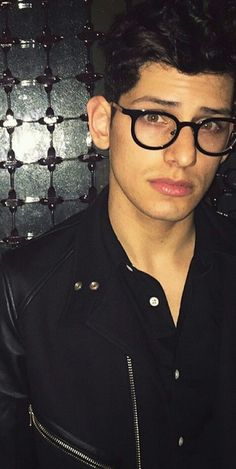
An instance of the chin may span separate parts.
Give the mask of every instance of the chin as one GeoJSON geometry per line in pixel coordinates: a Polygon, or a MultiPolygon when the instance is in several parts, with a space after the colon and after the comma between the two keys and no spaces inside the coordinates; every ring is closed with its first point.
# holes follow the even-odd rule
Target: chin
{"type": "Polygon", "coordinates": [[[196,194],[186,197],[173,197],[161,196],[157,194],[153,197],[153,194],[148,194],[142,195],[141,193],[133,194],[126,192],[126,198],[129,202],[129,208],[130,214],[135,209],[138,216],[143,216],[148,219],[173,222],[177,222],[182,220],[186,218],[191,215],[193,211],[198,204],[201,199],[202,194],[196,194]]]}
{"type": "Polygon", "coordinates": [[[171,207],[161,207],[160,209],[161,204],[160,202],[159,207],[154,208],[152,207],[145,209],[141,211],[148,217],[154,220],[157,220],[171,222],[177,222],[182,220],[186,218],[192,214],[195,207],[194,205],[190,205],[187,207],[177,207],[179,206],[171,207]]]}

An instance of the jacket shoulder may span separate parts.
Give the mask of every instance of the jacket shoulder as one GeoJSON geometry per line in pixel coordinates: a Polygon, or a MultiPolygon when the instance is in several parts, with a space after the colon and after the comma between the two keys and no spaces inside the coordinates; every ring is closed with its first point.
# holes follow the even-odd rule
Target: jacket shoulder
{"type": "Polygon", "coordinates": [[[84,210],[64,221],[45,233],[27,242],[20,247],[13,249],[6,250],[2,254],[0,265],[0,273],[6,288],[18,299],[18,303],[21,303],[25,297],[30,293],[30,291],[45,283],[47,279],[54,274],[63,266],[67,266],[65,271],[70,272],[73,262],[75,247],[80,233],[86,231],[87,210],[84,210]]]}
{"type": "Polygon", "coordinates": [[[76,214],[42,234],[28,241],[19,247],[12,249],[5,250],[2,254],[2,263],[7,263],[9,267],[12,265],[16,268],[18,264],[22,266],[23,259],[25,267],[26,267],[28,263],[32,266],[32,262],[37,260],[42,263],[44,259],[48,261],[57,258],[72,246],[75,235],[83,224],[86,219],[86,211],[76,214]]]}

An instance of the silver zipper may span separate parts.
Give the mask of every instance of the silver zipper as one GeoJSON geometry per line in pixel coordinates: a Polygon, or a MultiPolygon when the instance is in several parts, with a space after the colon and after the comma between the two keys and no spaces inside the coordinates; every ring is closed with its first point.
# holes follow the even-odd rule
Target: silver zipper
{"type": "Polygon", "coordinates": [[[129,378],[131,395],[133,414],[134,429],[135,437],[136,453],[136,457],[137,469],[142,469],[141,456],[141,449],[140,438],[139,423],[138,414],[137,403],[135,385],[134,375],[132,362],[131,358],[127,355],[127,362],[129,378]]]}
{"type": "Polygon", "coordinates": [[[29,422],[29,426],[34,426],[39,433],[47,440],[52,444],[68,454],[89,466],[95,469],[113,469],[112,467],[100,463],[96,461],[92,458],[86,455],[69,444],[51,433],[40,423],[34,413],[31,404],[29,407],[30,424],[29,422]]]}

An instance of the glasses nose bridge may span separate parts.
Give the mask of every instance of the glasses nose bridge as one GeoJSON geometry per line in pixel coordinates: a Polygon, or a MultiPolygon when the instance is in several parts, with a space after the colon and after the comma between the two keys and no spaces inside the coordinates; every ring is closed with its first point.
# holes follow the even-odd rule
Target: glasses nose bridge
{"type": "Polygon", "coordinates": [[[178,127],[178,135],[182,129],[182,128],[186,127],[190,127],[196,140],[198,131],[198,125],[196,123],[189,121],[184,121],[180,122],[179,120],[177,127],[178,127]]]}
{"type": "Polygon", "coordinates": [[[181,130],[185,127],[190,127],[193,135],[189,134],[185,136],[183,134],[182,138],[178,145],[169,155],[170,160],[173,161],[182,167],[186,167],[195,164],[196,160],[197,136],[198,126],[196,123],[189,121],[179,121],[176,117],[175,121],[176,125],[176,132],[172,141],[172,143],[177,142],[179,138],[181,130]]]}

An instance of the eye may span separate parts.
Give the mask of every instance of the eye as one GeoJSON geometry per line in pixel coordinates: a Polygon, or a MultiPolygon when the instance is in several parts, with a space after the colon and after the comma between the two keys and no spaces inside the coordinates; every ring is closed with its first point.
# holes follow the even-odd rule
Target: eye
{"type": "Polygon", "coordinates": [[[165,116],[155,113],[148,113],[143,116],[142,117],[145,123],[152,124],[167,124],[168,120],[167,116],[165,116]]]}
{"type": "Polygon", "coordinates": [[[229,126],[228,122],[227,122],[223,120],[215,121],[211,120],[213,121],[202,122],[200,129],[202,131],[206,131],[212,133],[218,133],[227,130],[227,129],[229,126]]]}
{"type": "Polygon", "coordinates": [[[152,122],[155,123],[160,121],[161,120],[159,115],[157,114],[147,114],[145,117],[148,122],[152,122]]]}

